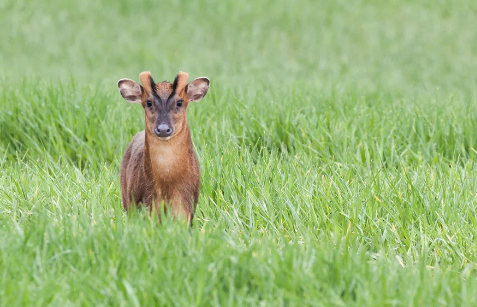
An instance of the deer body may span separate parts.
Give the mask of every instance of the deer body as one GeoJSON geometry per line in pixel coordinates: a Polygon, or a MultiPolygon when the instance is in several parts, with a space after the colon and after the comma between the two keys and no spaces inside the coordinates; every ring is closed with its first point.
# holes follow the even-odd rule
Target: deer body
{"type": "Polygon", "coordinates": [[[187,74],[180,73],[173,84],[166,82],[155,84],[148,72],[141,73],[140,77],[143,87],[129,79],[122,79],[117,83],[123,97],[130,102],[141,102],[145,110],[145,117],[146,129],[134,136],[123,157],[120,180],[123,206],[126,211],[134,205],[144,204],[151,210],[155,208],[160,217],[161,212],[160,205],[164,203],[174,217],[187,219],[191,224],[198,200],[200,187],[200,171],[199,162],[194,151],[186,115],[186,109],[190,101],[198,101],[207,93],[209,82],[207,78],[199,78],[186,85],[187,74]]]}

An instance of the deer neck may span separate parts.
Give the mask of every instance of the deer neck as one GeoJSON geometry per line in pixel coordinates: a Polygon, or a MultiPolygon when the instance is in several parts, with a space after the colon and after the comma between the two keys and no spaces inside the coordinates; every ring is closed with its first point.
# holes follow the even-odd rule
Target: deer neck
{"type": "Polygon", "coordinates": [[[160,140],[150,131],[146,131],[145,136],[145,150],[144,169],[147,177],[151,180],[157,183],[164,182],[172,182],[184,175],[189,167],[190,161],[189,157],[192,146],[192,142],[188,125],[186,125],[179,133],[169,140],[160,140]]]}

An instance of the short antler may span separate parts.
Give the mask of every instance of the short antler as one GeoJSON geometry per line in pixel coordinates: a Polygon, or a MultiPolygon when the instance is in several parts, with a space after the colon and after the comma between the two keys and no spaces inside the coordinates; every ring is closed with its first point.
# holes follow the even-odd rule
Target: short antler
{"type": "Polygon", "coordinates": [[[154,82],[149,71],[145,71],[140,73],[139,78],[145,91],[149,94],[151,94],[152,90],[152,86],[154,83],[154,82]]]}
{"type": "Polygon", "coordinates": [[[174,81],[173,87],[176,93],[176,94],[180,94],[184,89],[187,84],[188,78],[188,73],[180,71],[174,81]]]}

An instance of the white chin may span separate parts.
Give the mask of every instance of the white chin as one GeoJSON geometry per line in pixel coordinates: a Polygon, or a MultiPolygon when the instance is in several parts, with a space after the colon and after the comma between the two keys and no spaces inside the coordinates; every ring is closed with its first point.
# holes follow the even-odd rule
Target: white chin
{"type": "Polygon", "coordinates": [[[172,138],[173,136],[173,135],[166,137],[160,137],[156,135],[156,136],[159,140],[166,141],[172,138]]]}

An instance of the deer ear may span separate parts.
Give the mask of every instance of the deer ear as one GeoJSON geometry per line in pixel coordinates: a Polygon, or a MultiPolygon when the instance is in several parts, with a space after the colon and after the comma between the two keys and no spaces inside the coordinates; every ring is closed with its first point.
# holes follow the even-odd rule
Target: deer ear
{"type": "Polygon", "coordinates": [[[118,82],[118,87],[121,94],[123,98],[129,102],[133,103],[140,102],[142,101],[142,97],[143,89],[141,85],[134,81],[129,79],[120,79],[118,82]]]}
{"type": "Polygon", "coordinates": [[[198,101],[200,100],[207,94],[209,87],[210,82],[208,78],[204,77],[199,77],[201,78],[197,78],[190,82],[187,86],[187,92],[188,100],[192,102],[193,101],[198,101]]]}

